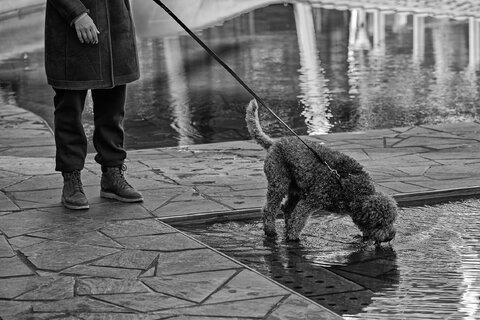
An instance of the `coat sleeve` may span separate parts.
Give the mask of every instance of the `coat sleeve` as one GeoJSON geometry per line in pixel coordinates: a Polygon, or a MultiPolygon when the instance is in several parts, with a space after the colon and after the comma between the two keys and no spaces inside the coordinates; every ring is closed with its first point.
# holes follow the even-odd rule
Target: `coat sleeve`
{"type": "Polygon", "coordinates": [[[75,18],[84,13],[88,13],[89,11],[80,0],[47,0],[48,3],[52,5],[65,20],[70,24],[72,23],[75,18]]]}

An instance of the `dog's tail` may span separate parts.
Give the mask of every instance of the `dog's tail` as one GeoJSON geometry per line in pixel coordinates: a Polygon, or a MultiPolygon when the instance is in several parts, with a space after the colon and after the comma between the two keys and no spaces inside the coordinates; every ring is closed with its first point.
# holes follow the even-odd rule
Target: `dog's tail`
{"type": "Polygon", "coordinates": [[[256,100],[252,99],[249,104],[246,111],[246,121],[248,130],[251,136],[254,140],[264,148],[267,149],[273,144],[273,140],[268,136],[264,132],[261,127],[258,114],[258,105],[256,100]]]}

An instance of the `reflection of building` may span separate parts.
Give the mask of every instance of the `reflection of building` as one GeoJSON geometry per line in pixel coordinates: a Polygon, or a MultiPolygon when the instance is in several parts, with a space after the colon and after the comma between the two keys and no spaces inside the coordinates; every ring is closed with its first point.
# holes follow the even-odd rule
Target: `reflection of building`
{"type": "Polygon", "coordinates": [[[474,18],[470,18],[469,21],[469,62],[471,67],[478,68],[480,65],[480,21],[474,18]]]}
{"type": "Polygon", "coordinates": [[[300,80],[300,89],[301,93],[300,97],[304,107],[302,114],[306,119],[309,134],[323,134],[328,132],[331,126],[328,120],[330,116],[328,109],[329,99],[327,90],[328,88],[323,70],[320,64],[316,41],[313,14],[311,5],[300,3],[294,3],[294,8],[296,27],[300,53],[300,63],[301,65],[299,78],[300,80]]]}

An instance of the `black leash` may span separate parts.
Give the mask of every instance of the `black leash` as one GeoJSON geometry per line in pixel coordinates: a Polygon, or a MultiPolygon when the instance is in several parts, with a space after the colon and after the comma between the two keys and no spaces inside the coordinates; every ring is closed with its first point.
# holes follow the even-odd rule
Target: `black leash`
{"type": "Polygon", "coordinates": [[[194,33],[167,7],[159,0],[152,0],[157,4],[179,24],[192,38],[206,50],[208,54],[214,58],[219,64],[223,66],[225,70],[229,72],[257,101],[257,102],[267,110],[285,127],[308,148],[314,154],[316,158],[326,166],[335,176],[338,181],[340,181],[340,176],[337,170],[331,168],[327,162],[319,156],[317,152],[313,149],[292,129],[270,108],[266,104],[233,70],[222,60],[194,33]]]}

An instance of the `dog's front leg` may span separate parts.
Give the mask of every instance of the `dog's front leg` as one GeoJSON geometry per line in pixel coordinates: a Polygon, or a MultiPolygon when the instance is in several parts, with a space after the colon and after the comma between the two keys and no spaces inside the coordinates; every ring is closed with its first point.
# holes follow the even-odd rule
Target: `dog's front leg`
{"type": "Polygon", "coordinates": [[[286,220],[286,241],[298,241],[301,233],[307,222],[313,210],[312,206],[305,200],[300,200],[290,215],[286,220]]]}

